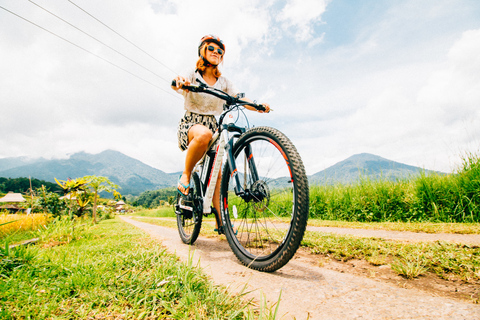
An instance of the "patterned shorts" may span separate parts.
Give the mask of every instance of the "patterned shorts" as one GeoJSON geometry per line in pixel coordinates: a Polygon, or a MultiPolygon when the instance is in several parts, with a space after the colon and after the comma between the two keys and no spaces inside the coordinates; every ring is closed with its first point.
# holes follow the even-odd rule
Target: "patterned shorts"
{"type": "Polygon", "coordinates": [[[187,111],[184,116],[179,122],[177,134],[178,138],[178,145],[181,150],[184,151],[188,148],[188,132],[191,127],[197,124],[203,125],[210,129],[214,133],[218,128],[218,124],[215,116],[211,115],[203,115],[194,113],[187,111]]]}

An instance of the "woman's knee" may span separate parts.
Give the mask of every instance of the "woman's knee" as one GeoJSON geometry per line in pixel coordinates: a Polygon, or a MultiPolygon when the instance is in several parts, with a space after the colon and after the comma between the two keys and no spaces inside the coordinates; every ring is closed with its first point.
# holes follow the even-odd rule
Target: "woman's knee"
{"type": "Polygon", "coordinates": [[[206,127],[202,125],[196,125],[191,128],[189,132],[190,143],[194,138],[197,144],[198,143],[204,145],[208,145],[208,144],[212,138],[212,132],[206,127]]]}

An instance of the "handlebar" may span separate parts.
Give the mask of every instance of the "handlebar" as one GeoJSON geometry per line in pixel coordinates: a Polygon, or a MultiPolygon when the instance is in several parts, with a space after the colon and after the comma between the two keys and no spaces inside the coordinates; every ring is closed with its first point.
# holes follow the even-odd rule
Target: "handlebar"
{"type": "MultiPolygon", "coordinates": [[[[214,96],[220,99],[225,100],[227,105],[239,105],[237,106],[247,105],[251,106],[260,111],[266,111],[266,109],[263,105],[245,101],[238,97],[234,97],[221,90],[210,87],[197,79],[197,82],[201,84],[197,86],[195,85],[182,85],[181,89],[199,93],[200,92],[206,93],[214,96]]],[[[176,87],[177,85],[176,80],[172,80],[171,86],[176,87]]]]}

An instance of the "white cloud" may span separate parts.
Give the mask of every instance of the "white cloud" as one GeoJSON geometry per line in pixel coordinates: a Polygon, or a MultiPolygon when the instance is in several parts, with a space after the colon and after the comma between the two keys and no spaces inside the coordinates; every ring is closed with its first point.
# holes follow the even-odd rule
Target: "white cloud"
{"type": "Polygon", "coordinates": [[[298,41],[307,41],[313,39],[313,28],[315,24],[320,21],[322,15],[325,11],[329,1],[325,0],[289,0],[277,18],[278,21],[283,24],[283,28],[286,30],[292,27],[295,29],[295,35],[298,41]]]}
{"type": "Polygon", "coordinates": [[[479,116],[480,98],[480,29],[463,32],[461,39],[453,45],[448,54],[448,61],[446,67],[432,74],[427,85],[423,88],[419,94],[419,103],[429,110],[444,123],[448,125],[460,121],[464,121],[479,116]]]}

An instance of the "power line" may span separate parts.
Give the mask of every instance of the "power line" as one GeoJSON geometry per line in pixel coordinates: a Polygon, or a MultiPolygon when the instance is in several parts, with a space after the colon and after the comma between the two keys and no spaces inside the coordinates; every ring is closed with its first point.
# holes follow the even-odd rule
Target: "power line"
{"type": "Polygon", "coordinates": [[[71,4],[75,6],[82,11],[113,32],[129,43],[142,52],[151,58],[156,61],[176,75],[179,73],[173,70],[150,54],[122,35],[97,18],[70,0],[68,0],[71,4]]]}
{"type": "Polygon", "coordinates": [[[21,19],[53,35],[74,46],[100,59],[121,70],[155,87],[163,91],[168,94],[180,99],[182,99],[171,92],[164,89],[147,80],[146,80],[139,76],[127,70],[108,60],[82,47],[65,38],[64,38],[53,32],[27,19],[7,9],[0,5],[0,8],[21,19]]]}
{"type": "Polygon", "coordinates": [[[72,24],[64,19],[55,14],[31,0],[27,0],[30,2],[60,20],[81,32],[89,37],[93,39],[110,49],[120,55],[132,62],[163,80],[169,83],[170,81],[161,76],[156,73],[145,67],[139,63],[128,57],[117,50],[91,35],[72,24]]]}

